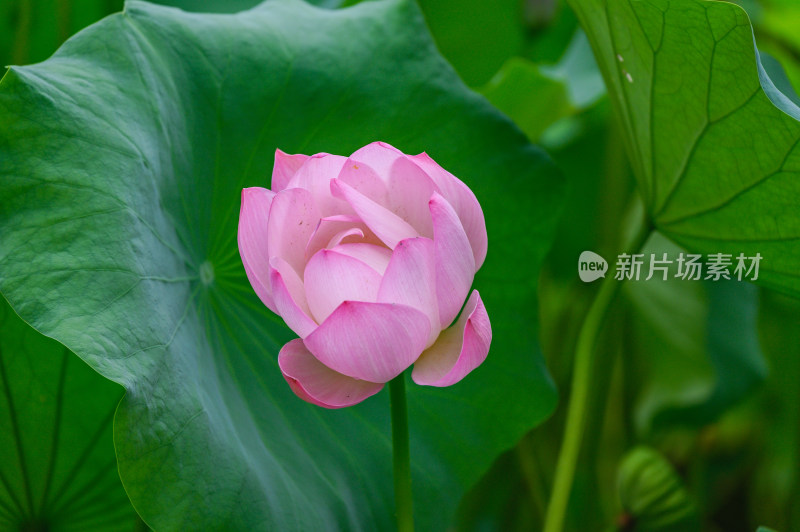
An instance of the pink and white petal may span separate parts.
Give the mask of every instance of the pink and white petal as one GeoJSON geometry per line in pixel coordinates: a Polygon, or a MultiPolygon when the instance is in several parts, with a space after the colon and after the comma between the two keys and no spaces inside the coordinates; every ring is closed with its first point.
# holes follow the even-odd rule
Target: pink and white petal
{"type": "Polygon", "coordinates": [[[425,314],[411,307],[395,304],[345,301],[311,334],[305,340],[305,344],[315,357],[331,369],[351,377],[372,382],[387,382],[401,373],[417,359],[425,347],[430,330],[429,321],[425,314]]]}
{"type": "Polygon", "coordinates": [[[475,269],[474,257],[467,237],[455,212],[448,202],[436,192],[429,202],[434,228],[434,246],[436,270],[436,291],[441,327],[447,327],[455,318],[468,294],[474,277],[475,269]]]}
{"type": "Polygon", "coordinates": [[[329,216],[339,214],[352,214],[352,211],[345,201],[332,197],[330,189],[330,181],[339,175],[347,159],[341,156],[324,153],[320,153],[312,156],[299,168],[288,184],[288,188],[300,188],[308,190],[311,194],[322,216],[329,216]]]}
{"type": "Polygon", "coordinates": [[[336,215],[322,218],[321,218],[307,244],[305,254],[306,261],[310,259],[319,249],[334,247],[329,244],[336,236],[344,231],[355,228],[360,230],[364,234],[363,239],[370,239],[376,242],[380,242],[371,232],[363,222],[357,216],[349,215],[336,215]]]}
{"type": "Polygon", "coordinates": [[[382,275],[384,274],[392,256],[392,252],[382,244],[378,245],[370,243],[360,242],[358,243],[343,243],[331,248],[332,250],[359,260],[365,263],[382,275]]]}
{"type": "Polygon", "coordinates": [[[374,383],[345,376],[329,368],[316,359],[305,346],[301,339],[295,339],[284,345],[278,356],[278,363],[284,377],[292,390],[302,399],[310,403],[326,408],[341,408],[354,405],[379,392],[384,386],[380,383],[374,383]]]}
{"type": "Polygon", "coordinates": [[[288,188],[302,188],[310,190],[318,186],[323,189],[327,187],[330,180],[337,177],[341,171],[343,166],[348,159],[342,156],[325,153],[318,153],[309,157],[298,169],[288,184],[288,188]]]}
{"type": "Polygon", "coordinates": [[[373,170],[374,170],[383,182],[388,184],[392,166],[398,158],[404,157],[403,152],[387,143],[378,141],[369,144],[359,149],[350,156],[352,160],[366,164],[373,170]]]}
{"type": "Polygon", "coordinates": [[[435,343],[423,353],[415,363],[412,373],[412,378],[416,384],[442,387],[457,383],[473,370],[483,363],[487,356],[491,343],[492,333],[489,317],[477,291],[473,291],[461,316],[455,324],[443,332],[435,343]]]}
{"type": "Polygon", "coordinates": [[[477,199],[471,189],[455,176],[444,169],[424,152],[418,155],[409,156],[416,164],[428,174],[436,185],[441,195],[452,205],[460,220],[470,242],[473,252],[477,271],[482,265],[486,256],[488,244],[485,220],[483,212],[477,199]]]}
{"type": "Polygon", "coordinates": [[[429,238],[433,238],[433,230],[431,216],[428,204],[433,192],[437,191],[437,187],[427,173],[406,156],[396,159],[391,168],[388,189],[388,207],[396,214],[417,230],[420,235],[429,238]]]}
{"type": "Polygon", "coordinates": [[[297,188],[288,188],[278,193],[273,200],[268,227],[269,254],[270,258],[279,257],[286,261],[296,271],[301,276],[305,266],[305,253],[306,247],[320,220],[320,212],[317,208],[311,193],[305,189],[297,188]]]}
{"type": "Polygon", "coordinates": [[[317,323],[313,321],[306,299],[303,283],[293,268],[285,261],[277,256],[270,261],[272,266],[270,280],[277,312],[284,320],[289,327],[303,339],[317,328],[317,323]]]}
{"type": "Polygon", "coordinates": [[[436,270],[434,259],[434,245],[432,240],[422,237],[402,240],[395,248],[388,266],[384,274],[378,294],[377,301],[384,303],[395,303],[409,306],[421,311],[428,317],[431,328],[426,347],[430,346],[436,339],[441,329],[436,293],[436,286],[435,282],[436,270]]]}
{"type": "Polygon", "coordinates": [[[376,301],[381,281],[381,277],[379,273],[363,262],[355,258],[331,250],[323,249],[316,253],[307,264],[304,277],[305,294],[311,314],[318,323],[322,323],[344,300],[371,302],[376,301]]]}
{"type": "Polygon", "coordinates": [[[279,149],[276,149],[273,168],[271,184],[272,190],[276,193],[286,188],[291,179],[297,171],[311,156],[300,154],[288,154],[279,149]]]}
{"type": "Polygon", "coordinates": [[[389,210],[368,198],[344,182],[334,179],[331,183],[331,190],[333,195],[346,201],[361,219],[375,235],[391,249],[402,239],[419,236],[418,232],[404,220],[389,210]]]}
{"type": "Polygon", "coordinates": [[[366,163],[349,158],[344,165],[337,179],[349,185],[356,190],[370,199],[381,205],[386,205],[388,191],[385,179],[378,175],[377,172],[366,163]]]}
{"type": "Polygon", "coordinates": [[[270,267],[268,249],[268,221],[272,203],[275,193],[270,190],[258,187],[244,188],[242,194],[237,239],[241,258],[249,281],[262,302],[272,311],[277,312],[272,296],[269,278],[270,267]]]}

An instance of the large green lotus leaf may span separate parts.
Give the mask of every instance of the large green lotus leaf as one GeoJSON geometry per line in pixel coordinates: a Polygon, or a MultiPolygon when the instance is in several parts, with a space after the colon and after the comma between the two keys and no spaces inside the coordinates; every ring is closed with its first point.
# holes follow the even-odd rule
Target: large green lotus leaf
{"type": "Polygon", "coordinates": [[[357,530],[389,529],[393,524],[388,393],[384,392],[354,408],[333,412],[306,404],[293,395],[278,371],[276,353],[293,334],[260,303],[246,280],[235,243],[241,187],[268,186],[275,147],[291,152],[348,153],[377,138],[414,153],[424,150],[473,187],[485,210],[490,243],[488,259],[476,280],[494,325],[493,347],[486,363],[458,385],[443,389],[409,386],[409,406],[416,518],[421,530],[444,529],[463,491],[479,477],[495,457],[552,412],[556,396],[538,350],[536,288],[539,267],[551,239],[561,195],[561,183],[548,159],[485,100],[468,90],[435,49],[416,5],[409,1],[370,2],[341,11],[326,11],[295,0],[275,0],[238,15],[198,15],[138,2],[72,38],[47,63],[10,70],[0,85],[0,199],[0,289],[20,315],[40,331],[64,343],[102,374],[128,390],[115,418],[115,441],[122,480],[134,504],[147,523],[160,530],[194,529],[357,530]]]}
{"type": "Polygon", "coordinates": [[[112,418],[123,392],[119,386],[103,378],[60,344],[36,332],[14,313],[0,296],[0,530],[9,531],[37,530],[70,531],[132,531],[142,529],[142,524],[128,499],[118,476],[112,438],[112,418]]]}
{"type": "Polygon", "coordinates": [[[624,126],[627,148],[650,214],[660,232],[687,248],[705,253],[763,255],[758,283],[800,297],[800,278],[797,273],[800,262],[800,128],[800,108],[776,89],[760,62],[754,46],[752,28],[743,9],[727,2],[696,0],[570,0],[592,44],[616,110],[624,126]]]}

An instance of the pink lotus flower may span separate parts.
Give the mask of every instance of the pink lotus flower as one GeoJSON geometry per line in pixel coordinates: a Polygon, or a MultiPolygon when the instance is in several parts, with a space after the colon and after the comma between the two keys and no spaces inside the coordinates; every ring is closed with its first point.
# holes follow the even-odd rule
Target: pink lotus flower
{"type": "Polygon", "coordinates": [[[379,392],[383,385],[414,364],[412,378],[418,385],[449,386],[461,380],[486,359],[491,340],[491,325],[477,290],[467,298],[475,273],[486,259],[487,239],[484,217],[476,197],[466,185],[424,154],[408,156],[388,144],[376,142],[359,149],[348,158],[322,153],[311,156],[286,154],[276,150],[271,190],[255,187],[243,190],[238,233],[239,250],[250,283],[265,305],[280,316],[300,338],[289,342],[279,351],[278,364],[292,390],[304,400],[330,409],[353,405],[379,392]],[[458,321],[451,325],[467,299],[458,321]]]}

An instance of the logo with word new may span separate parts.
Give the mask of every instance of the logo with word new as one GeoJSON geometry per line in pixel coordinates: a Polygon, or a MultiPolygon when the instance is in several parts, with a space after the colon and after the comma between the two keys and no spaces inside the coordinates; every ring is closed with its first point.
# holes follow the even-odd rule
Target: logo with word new
{"type": "Polygon", "coordinates": [[[595,281],[599,278],[604,277],[608,269],[608,263],[603,257],[591,251],[585,251],[579,256],[578,267],[579,276],[582,281],[587,283],[595,281]]]}

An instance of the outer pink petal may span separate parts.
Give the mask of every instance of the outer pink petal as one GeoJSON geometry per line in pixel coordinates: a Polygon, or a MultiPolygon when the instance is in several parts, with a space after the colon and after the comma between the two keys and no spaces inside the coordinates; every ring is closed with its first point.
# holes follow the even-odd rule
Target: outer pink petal
{"type": "Polygon", "coordinates": [[[270,287],[269,276],[270,268],[268,250],[268,222],[271,207],[275,193],[267,189],[256,187],[243,189],[241,203],[238,231],[238,245],[243,264],[249,281],[262,302],[271,310],[277,312],[270,287]]]}
{"type": "Polygon", "coordinates": [[[475,195],[465,184],[452,174],[444,169],[424,152],[410,158],[428,174],[437,186],[442,196],[452,205],[460,220],[469,239],[472,248],[477,270],[481,267],[485,259],[487,251],[487,235],[484,215],[475,195]]]}
{"type": "Polygon", "coordinates": [[[290,328],[302,338],[306,337],[317,328],[317,324],[312,320],[306,299],[303,283],[292,267],[285,260],[275,256],[271,261],[271,283],[275,304],[279,314],[290,328]]]}
{"type": "Polygon", "coordinates": [[[381,281],[381,277],[379,273],[360,260],[331,250],[324,249],[317,252],[308,263],[305,271],[304,282],[306,297],[311,313],[317,322],[322,323],[344,300],[373,302],[376,300],[381,281]]]}
{"type": "Polygon", "coordinates": [[[491,326],[488,315],[477,291],[473,291],[458,322],[441,334],[436,342],[420,356],[413,366],[412,378],[417,384],[435,386],[449,386],[461,380],[485,360],[490,347],[492,335],[491,326]]]}
{"type": "Polygon", "coordinates": [[[347,159],[341,156],[321,153],[312,156],[299,168],[288,184],[287,188],[300,188],[308,190],[311,194],[322,216],[329,216],[339,214],[353,214],[347,203],[333,197],[330,190],[330,181],[339,175],[347,159]]]}
{"type": "Polygon", "coordinates": [[[387,382],[401,373],[418,358],[425,346],[429,335],[430,325],[426,315],[411,307],[396,304],[355,302],[345,301],[311,334],[305,340],[305,344],[315,357],[328,367],[351,377],[372,382],[387,382]]]}
{"type": "Polygon", "coordinates": [[[298,188],[288,188],[278,193],[273,200],[268,227],[269,251],[269,257],[279,257],[286,261],[295,271],[301,276],[305,266],[305,252],[307,244],[320,219],[320,215],[311,193],[306,190],[298,188]]]}
{"type": "Polygon", "coordinates": [[[375,245],[367,243],[343,243],[331,248],[336,252],[350,256],[365,263],[383,276],[390,261],[392,255],[392,251],[382,245],[375,245]]]}
{"type": "Polygon", "coordinates": [[[403,304],[415,308],[428,316],[431,328],[426,347],[433,343],[441,330],[437,300],[435,280],[436,270],[434,259],[434,241],[421,237],[404,240],[398,243],[393,252],[392,257],[383,277],[378,294],[378,302],[403,304]]]}
{"type": "Polygon", "coordinates": [[[388,199],[388,207],[401,218],[406,221],[419,232],[419,234],[428,238],[432,238],[433,234],[432,222],[428,202],[434,192],[438,190],[436,186],[428,174],[424,171],[407,156],[403,156],[396,159],[391,168],[390,173],[388,199]]]}
{"type": "Polygon", "coordinates": [[[381,180],[388,184],[391,172],[391,167],[398,158],[405,157],[402,152],[387,143],[378,141],[369,144],[359,149],[350,156],[352,160],[366,164],[377,173],[381,180]]]}
{"type": "Polygon", "coordinates": [[[310,157],[303,154],[288,154],[279,149],[276,149],[271,184],[272,190],[276,193],[286,188],[291,179],[297,171],[310,157]]]}
{"type": "Polygon", "coordinates": [[[430,201],[430,207],[434,228],[434,244],[436,267],[436,291],[438,302],[440,321],[443,327],[447,327],[457,315],[468,294],[474,277],[475,269],[474,257],[467,237],[455,212],[448,202],[439,193],[435,193],[430,201]]]}
{"type": "Polygon", "coordinates": [[[417,236],[417,231],[405,221],[389,210],[371,200],[345,183],[335,179],[331,183],[331,190],[334,195],[347,201],[353,209],[374,234],[392,250],[400,240],[417,236]]]}
{"type": "Polygon", "coordinates": [[[284,377],[291,388],[299,397],[310,403],[326,408],[341,408],[354,405],[377,393],[383,388],[383,384],[370,382],[351,378],[336,372],[332,370],[317,360],[306,348],[301,339],[296,339],[287,343],[281,350],[278,357],[278,362],[284,377]]]}

